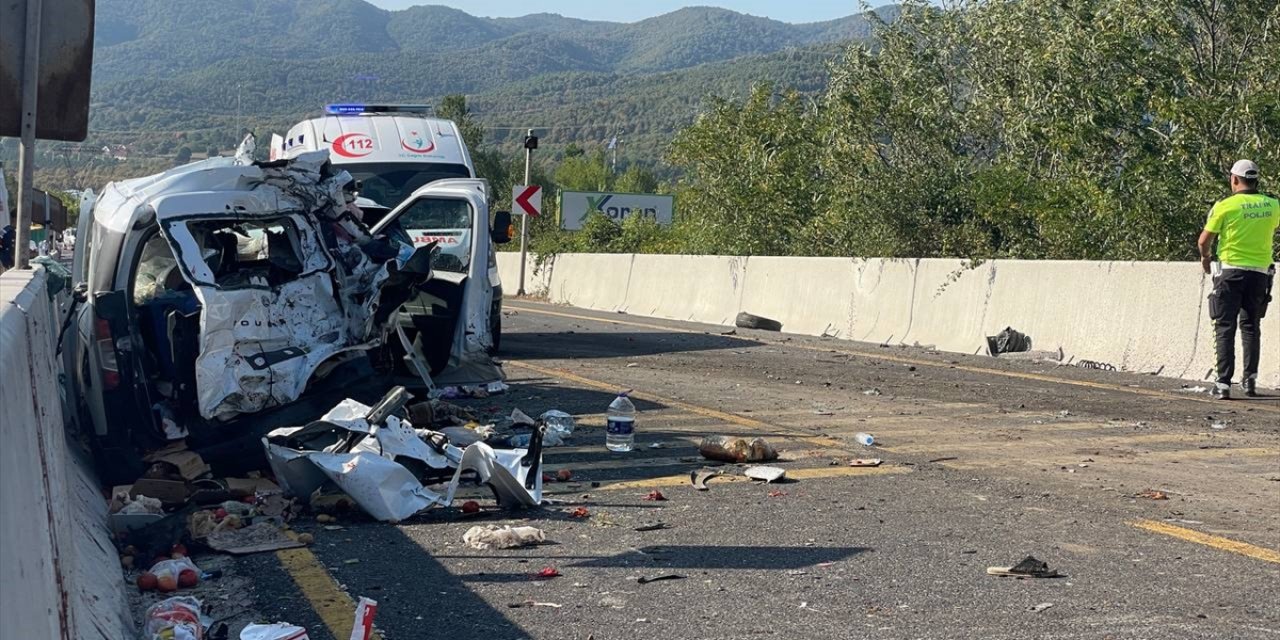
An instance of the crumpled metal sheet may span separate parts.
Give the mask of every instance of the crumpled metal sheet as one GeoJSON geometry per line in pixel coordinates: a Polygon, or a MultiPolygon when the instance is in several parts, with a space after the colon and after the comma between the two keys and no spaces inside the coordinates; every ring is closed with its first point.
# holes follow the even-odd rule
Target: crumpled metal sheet
{"type": "Polygon", "coordinates": [[[449,500],[423,486],[410,470],[392,460],[367,451],[359,451],[347,454],[312,453],[307,457],[336,484],[371,516],[380,521],[399,522],[435,504],[448,504],[449,500]]]}
{"type": "Polygon", "coordinates": [[[484,443],[474,443],[463,449],[445,443],[438,450],[423,439],[444,436],[430,430],[415,430],[409,422],[391,415],[384,424],[371,426],[364,418],[372,408],[348,398],[325,414],[321,419],[306,426],[276,429],[263,440],[269,464],[279,484],[290,495],[306,497],[331,480],[373,517],[381,521],[397,522],[432,506],[451,504],[464,472],[474,471],[481,483],[490,485],[502,505],[539,506],[542,500],[542,478],[532,465],[525,465],[526,449],[496,450],[484,443]],[[456,468],[443,495],[427,488],[407,467],[394,461],[398,456],[420,460],[435,469],[456,468]],[[369,434],[349,452],[336,451],[343,441],[343,432],[369,434]],[[279,443],[288,438],[303,441],[314,450],[292,449],[279,443]]]}
{"type": "Polygon", "coordinates": [[[524,466],[523,462],[528,451],[524,449],[496,450],[483,443],[476,443],[467,447],[464,451],[447,494],[451,501],[462,473],[469,470],[475,471],[481,482],[490,486],[497,496],[500,504],[519,504],[527,507],[538,506],[542,501],[542,479],[540,471],[532,480],[532,488],[526,488],[526,482],[529,478],[530,466],[524,466]]]}

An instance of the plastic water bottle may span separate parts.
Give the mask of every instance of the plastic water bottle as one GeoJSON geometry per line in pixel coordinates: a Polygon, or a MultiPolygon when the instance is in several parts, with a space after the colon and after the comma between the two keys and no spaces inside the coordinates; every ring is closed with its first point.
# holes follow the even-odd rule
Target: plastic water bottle
{"type": "Polygon", "coordinates": [[[860,444],[867,446],[872,446],[874,443],[874,438],[871,434],[865,433],[859,433],[855,435],[855,440],[860,444]]]}
{"type": "Polygon", "coordinates": [[[546,425],[549,432],[553,432],[566,437],[573,433],[575,426],[575,422],[572,416],[565,412],[557,410],[551,410],[542,414],[541,418],[546,425]]]}
{"type": "Polygon", "coordinates": [[[633,449],[636,408],[628,397],[628,392],[622,392],[609,406],[607,411],[606,444],[607,449],[614,452],[628,452],[633,449]]]}

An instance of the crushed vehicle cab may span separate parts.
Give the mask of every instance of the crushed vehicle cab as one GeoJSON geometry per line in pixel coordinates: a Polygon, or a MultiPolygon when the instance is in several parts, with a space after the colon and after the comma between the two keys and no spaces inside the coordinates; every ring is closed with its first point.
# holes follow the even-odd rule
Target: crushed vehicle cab
{"type": "MultiPolygon", "coordinates": [[[[109,184],[80,218],[82,244],[74,265],[78,304],[65,339],[72,398],[80,399],[79,421],[114,474],[129,480],[142,473],[137,452],[183,436],[194,449],[240,441],[250,447],[266,430],[303,420],[329,409],[333,393],[367,385],[369,398],[382,394],[390,381],[387,344],[406,341],[396,335],[398,310],[422,291],[435,291],[452,302],[440,306],[463,313],[467,297],[449,293],[456,276],[432,285],[430,265],[435,246],[408,243],[394,219],[437,201],[488,216],[483,199],[460,196],[457,188],[422,188],[378,225],[385,233],[370,232],[355,201],[350,175],[330,164],[324,151],[276,162],[246,165],[224,157],[193,163],[157,175],[109,184]]],[[[446,351],[455,366],[465,363],[466,345],[453,345],[458,335],[434,323],[417,351],[446,351]]],[[[502,379],[502,372],[487,358],[471,370],[483,382],[502,379]]],[[[426,362],[409,365],[423,374],[422,385],[433,386],[426,362]]]]}
{"type": "MultiPolygon", "coordinates": [[[[273,136],[270,152],[272,158],[286,158],[320,150],[329,150],[331,163],[349,172],[356,179],[362,208],[368,214],[380,207],[393,208],[415,195],[422,188],[440,181],[477,178],[469,151],[454,121],[430,116],[431,108],[424,105],[328,104],[324,115],[297,122],[284,136],[273,136]]],[[[467,278],[466,287],[485,288],[489,293],[489,307],[483,311],[486,321],[469,327],[474,339],[486,343],[495,354],[501,342],[502,285],[498,273],[494,244],[510,241],[510,212],[496,212],[490,232],[489,195],[486,181],[476,182],[486,205],[486,211],[438,208],[428,211],[415,208],[402,226],[408,240],[418,247],[434,243],[440,248],[432,261],[435,271],[467,278]],[[471,268],[476,260],[483,270],[471,268]]],[[[420,324],[432,322],[416,311],[428,310],[439,298],[428,296],[406,310],[401,322],[411,340],[416,341],[420,324]]],[[[374,227],[373,214],[365,220],[374,227]]]]}

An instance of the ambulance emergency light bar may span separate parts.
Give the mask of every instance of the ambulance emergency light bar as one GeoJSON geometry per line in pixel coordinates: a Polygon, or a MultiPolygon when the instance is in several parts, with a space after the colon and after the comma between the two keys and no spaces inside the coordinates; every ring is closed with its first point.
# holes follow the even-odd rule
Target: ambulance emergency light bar
{"type": "Polygon", "coordinates": [[[429,114],[433,111],[431,105],[419,104],[375,104],[353,103],[326,104],[325,110],[328,115],[359,115],[377,113],[408,113],[429,114]]]}

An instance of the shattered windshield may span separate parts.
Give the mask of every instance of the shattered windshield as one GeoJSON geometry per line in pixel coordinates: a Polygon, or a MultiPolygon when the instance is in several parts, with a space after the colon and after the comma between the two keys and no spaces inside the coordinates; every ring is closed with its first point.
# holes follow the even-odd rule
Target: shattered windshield
{"type": "Polygon", "coordinates": [[[463,165],[439,163],[367,163],[363,164],[345,164],[339,167],[349,172],[360,185],[359,195],[389,208],[393,208],[411,195],[414,191],[431,182],[442,179],[471,177],[469,170],[463,165]]]}
{"type": "Polygon", "coordinates": [[[408,206],[397,217],[393,228],[398,229],[404,235],[400,238],[417,246],[422,246],[434,242],[438,244],[440,250],[433,255],[432,265],[433,270],[465,273],[470,263],[471,253],[471,230],[473,222],[473,211],[469,202],[462,199],[428,197],[419,199],[408,206]]]}

